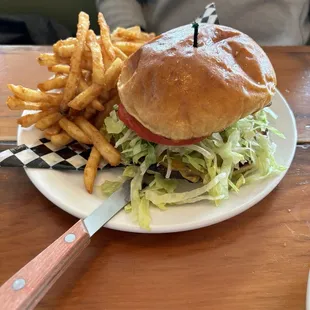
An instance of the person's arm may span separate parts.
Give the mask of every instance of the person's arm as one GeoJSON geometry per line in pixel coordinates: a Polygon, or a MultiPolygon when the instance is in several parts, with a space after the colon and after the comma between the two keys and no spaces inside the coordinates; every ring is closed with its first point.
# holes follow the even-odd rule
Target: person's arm
{"type": "Polygon", "coordinates": [[[144,29],[146,28],[146,23],[143,14],[141,6],[136,0],[96,0],[96,4],[98,11],[102,12],[108,24],[113,31],[117,26],[124,27],[129,27],[137,25],[144,29]]]}

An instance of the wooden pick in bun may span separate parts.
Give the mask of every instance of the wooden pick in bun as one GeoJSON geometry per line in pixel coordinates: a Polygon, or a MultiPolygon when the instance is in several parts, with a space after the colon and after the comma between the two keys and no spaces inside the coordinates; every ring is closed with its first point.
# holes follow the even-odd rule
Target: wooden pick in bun
{"type": "Polygon", "coordinates": [[[188,25],[168,31],[142,47],[126,61],[118,82],[119,95],[122,103],[119,115],[128,127],[136,131],[141,137],[153,142],[165,144],[178,145],[194,143],[214,132],[219,132],[240,119],[263,108],[270,103],[276,89],[276,76],[273,68],[265,52],[248,36],[232,28],[216,25],[200,24],[197,48],[193,47],[193,28],[188,25]]]}

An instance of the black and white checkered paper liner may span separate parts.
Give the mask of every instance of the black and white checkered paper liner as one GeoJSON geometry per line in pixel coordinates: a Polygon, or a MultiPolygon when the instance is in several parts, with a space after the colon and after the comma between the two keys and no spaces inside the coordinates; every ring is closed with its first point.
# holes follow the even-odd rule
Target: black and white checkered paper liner
{"type": "MultiPolygon", "coordinates": [[[[90,146],[74,142],[64,147],[55,147],[48,139],[43,138],[31,145],[26,145],[24,144],[14,148],[0,152],[0,167],[16,167],[37,168],[63,170],[84,170],[88,158],[91,150],[90,146]]],[[[102,170],[107,164],[102,160],[98,169],[102,170]]]]}
{"type": "MultiPolygon", "coordinates": [[[[14,148],[0,152],[0,167],[16,167],[37,168],[63,170],[84,170],[91,150],[90,146],[74,142],[64,147],[55,147],[48,139],[43,138],[38,140],[36,144],[28,145],[24,144],[14,148]]],[[[215,4],[211,3],[205,7],[204,13],[195,20],[199,23],[219,24],[219,20],[217,14],[215,4]]],[[[98,169],[101,170],[106,167],[106,163],[102,160],[98,169]]]]}

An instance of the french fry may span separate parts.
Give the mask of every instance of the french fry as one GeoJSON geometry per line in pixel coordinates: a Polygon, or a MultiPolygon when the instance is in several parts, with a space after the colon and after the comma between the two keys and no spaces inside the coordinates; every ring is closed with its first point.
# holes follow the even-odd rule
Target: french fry
{"type": "Polygon", "coordinates": [[[95,115],[97,111],[95,110],[97,109],[95,109],[89,105],[85,108],[85,110],[83,115],[85,118],[85,119],[89,120],[91,117],[95,115]]]}
{"type": "Polygon", "coordinates": [[[63,46],[64,45],[69,45],[73,44],[76,45],[77,39],[78,38],[72,37],[68,37],[68,38],[64,40],[60,40],[63,46]]]}
{"type": "Polygon", "coordinates": [[[74,118],[76,116],[81,115],[81,111],[79,111],[71,108],[70,107],[69,112],[68,114],[70,118],[74,118]]]}
{"type": "Polygon", "coordinates": [[[64,146],[72,142],[73,140],[66,132],[62,132],[60,133],[52,136],[51,139],[52,144],[54,144],[56,146],[61,147],[59,146],[64,146]]]}
{"type": "Polygon", "coordinates": [[[73,53],[75,48],[75,44],[70,44],[66,45],[59,46],[59,48],[55,51],[53,52],[57,53],[58,56],[63,57],[71,57],[73,53]]]}
{"type": "Polygon", "coordinates": [[[95,127],[99,130],[103,126],[105,118],[107,117],[105,111],[106,110],[102,111],[98,113],[97,114],[95,118],[94,123],[95,127]]]}
{"type": "Polygon", "coordinates": [[[34,124],[42,118],[56,111],[54,110],[50,110],[48,111],[44,111],[37,113],[33,114],[29,114],[22,116],[21,117],[17,119],[17,123],[23,127],[27,128],[28,127],[32,126],[34,124]]]}
{"type": "Polygon", "coordinates": [[[44,132],[44,137],[49,140],[51,140],[51,139],[53,135],[49,134],[48,132],[44,131],[43,134],[44,132]]]}
{"type": "Polygon", "coordinates": [[[86,13],[82,12],[79,15],[78,24],[78,28],[76,36],[77,40],[74,52],[71,58],[70,65],[70,71],[66,85],[64,91],[63,100],[61,104],[61,111],[64,112],[68,109],[68,103],[72,100],[75,95],[79,80],[81,72],[81,67],[80,69],[82,55],[84,47],[86,41],[86,37],[90,22],[89,21],[89,17],[86,13]]]}
{"type": "Polygon", "coordinates": [[[40,106],[40,108],[43,112],[44,111],[51,109],[57,109],[58,111],[59,107],[59,102],[55,101],[56,102],[39,102],[40,106]]]}
{"type": "Polygon", "coordinates": [[[36,122],[35,127],[41,130],[44,130],[56,123],[64,116],[62,114],[58,112],[54,112],[42,118],[36,122]]]}
{"type": "MultiPolygon", "coordinates": [[[[55,54],[61,58],[71,58],[71,57],[73,54],[75,49],[75,45],[62,45],[64,46],[60,46],[55,53],[55,54]]],[[[91,51],[86,49],[86,48],[90,49],[86,46],[84,51],[83,52],[83,57],[87,58],[91,58],[92,56],[91,51]]]]}
{"type": "Polygon", "coordinates": [[[97,41],[97,39],[95,33],[91,30],[88,31],[87,43],[91,51],[92,59],[92,67],[93,65],[92,72],[92,79],[93,83],[95,83],[101,85],[104,83],[104,65],[101,51],[100,46],[97,41]]]}
{"type": "Polygon", "coordinates": [[[105,160],[111,165],[113,166],[117,166],[120,162],[120,154],[103,136],[93,125],[84,118],[80,116],[78,116],[75,120],[75,122],[86,134],[92,141],[94,145],[100,153],[105,160]]]}
{"type": "Polygon", "coordinates": [[[56,108],[60,105],[56,102],[30,102],[24,101],[18,98],[9,96],[6,103],[11,110],[41,110],[45,111],[50,109],[52,108],[56,108]]]}
{"type": "Polygon", "coordinates": [[[60,123],[56,123],[46,129],[44,130],[44,134],[50,136],[50,137],[59,133],[60,133],[61,129],[60,125],[58,124],[60,123]]]}
{"type": "Polygon", "coordinates": [[[89,87],[91,84],[91,72],[89,71],[84,70],[82,73],[84,78],[83,82],[84,80],[89,87]]]}
{"type": "MultiPolygon", "coordinates": [[[[88,84],[88,81],[85,80],[81,78],[79,82],[79,91],[80,93],[86,90],[91,84],[90,80],[88,84]]],[[[88,76],[88,74],[83,77],[86,79],[88,76]]]]}
{"type": "Polygon", "coordinates": [[[87,59],[92,60],[92,54],[90,49],[89,51],[85,49],[87,48],[89,49],[88,45],[86,45],[84,50],[83,53],[83,57],[87,59]]]}
{"type": "MultiPolygon", "coordinates": [[[[123,63],[118,57],[111,65],[106,72],[104,76],[104,92],[102,86],[95,84],[93,84],[86,89],[72,100],[68,105],[69,106],[77,110],[83,110],[88,104],[94,100],[100,95],[106,98],[109,96],[108,91],[116,86],[116,83],[122,67],[123,63]]],[[[82,81],[79,85],[83,85],[82,81]]]]}
{"type": "Polygon", "coordinates": [[[92,71],[92,59],[90,58],[86,58],[88,59],[82,59],[81,66],[81,68],[89,71],[92,71]]]}
{"type": "Polygon", "coordinates": [[[26,102],[18,98],[9,96],[7,99],[6,103],[10,110],[41,110],[41,103],[37,102],[26,102]]]}
{"type": "MultiPolygon", "coordinates": [[[[77,41],[76,37],[70,37],[64,40],[60,40],[56,42],[53,46],[53,49],[54,53],[57,53],[58,49],[61,47],[69,45],[73,45],[75,46],[77,42],[77,41]]],[[[100,36],[97,36],[97,39],[100,39],[100,36]]],[[[85,49],[88,50],[87,46],[85,49]]]]}
{"type": "MultiPolygon", "coordinates": [[[[70,58],[61,58],[55,55],[56,54],[52,54],[44,53],[46,54],[41,54],[38,59],[38,63],[42,66],[52,67],[60,64],[69,65],[70,63],[70,58]]],[[[91,71],[92,69],[92,62],[90,58],[86,58],[88,59],[82,59],[81,62],[81,68],[87,70],[91,71]]]]}
{"type": "Polygon", "coordinates": [[[119,76],[123,65],[123,61],[121,59],[117,58],[116,59],[107,70],[104,77],[104,89],[106,92],[110,90],[116,86],[117,80],[119,76]]]}
{"type": "Polygon", "coordinates": [[[56,105],[56,103],[58,107],[59,106],[61,102],[63,97],[63,93],[59,92],[61,93],[51,93],[47,94],[50,96],[50,101],[48,102],[53,103],[56,105]]]}
{"type": "Polygon", "coordinates": [[[91,144],[92,143],[91,141],[85,133],[74,123],[70,121],[65,117],[63,117],[59,122],[60,127],[70,136],[74,139],[81,143],[87,144],[91,144]]]}
{"type": "Polygon", "coordinates": [[[115,42],[114,45],[115,46],[118,48],[128,56],[129,56],[138,50],[143,44],[144,43],[129,42],[125,42],[119,41],[121,42],[115,42]]]}
{"type": "Polygon", "coordinates": [[[68,74],[70,70],[70,66],[68,65],[62,64],[59,64],[49,67],[48,68],[49,71],[51,72],[64,74],[68,74]]]}
{"type": "Polygon", "coordinates": [[[115,53],[113,47],[110,36],[110,30],[104,18],[102,13],[98,13],[98,22],[100,29],[100,33],[102,48],[102,53],[104,57],[103,59],[105,67],[108,68],[110,64],[114,61],[115,57],[115,53]]]}
{"type": "Polygon", "coordinates": [[[76,110],[82,110],[95,99],[96,99],[102,90],[103,88],[103,86],[97,84],[93,84],[90,86],[85,90],[68,103],[68,106],[76,110]]]}
{"type": "Polygon", "coordinates": [[[37,60],[40,65],[42,66],[46,66],[50,67],[59,64],[69,64],[70,62],[70,58],[61,58],[52,53],[42,53],[44,54],[40,54],[37,60]]]}
{"type": "Polygon", "coordinates": [[[84,184],[87,191],[91,194],[93,191],[94,182],[97,174],[97,170],[99,165],[101,156],[98,150],[93,146],[84,171],[84,184]]]}
{"type": "Polygon", "coordinates": [[[156,37],[155,33],[147,33],[140,30],[142,29],[138,26],[135,26],[125,29],[129,32],[137,33],[138,35],[137,39],[138,38],[146,42],[156,37]]]}
{"type": "Polygon", "coordinates": [[[77,40],[77,39],[73,37],[70,37],[64,40],[60,40],[56,42],[53,46],[53,49],[54,53],[57,53],[58,49],[62,46],[71,45],[75,45],[77,40]]]}
{"type": "Polygon", "coordinates": [[[62,75],[59,76],[54,78],[38,84],[38,88],[42,91],[47,91],[55,89],[59,89],[65,87],[66,84],[69,77],[62,75]]]}
{"type": "Polygon", "coordinates": [[[124,41],[129,41],[142,40],[141,35],[141,30],[139,26],[135,26],[127,29],[122,27],[117,27],[113,32],[111,35],[112,40],[114,39],[118,40],[120,38],[124,41]]]}
{"type": "MultiPolygon", "coordinates": [[[[94,109],[98,111],[102,111],[104,110],[104,106],[98,99],[94,99],[91,103],[91,105],[94,109]]],[[[82,79],[80,79],[79,92],[82,92],[88,88],[88,86],[87,82],[82,79]]]]}
{"type": "Polygon", "coordinates": [[[43,101],[52,102],[56,102],[57,98],[57,97],[43,92],[27,88],[19,85],[9,84],[8,83],[8,88],[12,91],[15,96],[25,101],[38,102],[43,101]]]}
{"type": "Polygon", "coordinates": [[[92,108],[98,111],[103,111],[105,110],[105,106],[97,99],[96,99],[92,101],[91,104],[92,108]]]}
{"type": "Polygon", "coordinates": [[[156,37],[156,35],[153,31],[152,33],[141,32],[140,36],[142,40],[146,41],[147,42],[148,42],[152,40],[156,37]]]}
{"type": "Polygon", "coordinates": [[[124,61],[129,57],[122,51],[117,47],[115,46],[113,46],[116,56],[117,57],[124,61]]]}
{"type": "Polygon", "coordinates": [[[131,27],[127,28],[125,28],[129,31],[136,32],[140,33],[141,31],[141,30],[140,26],[136,26],[138,25],[134,26],[131,27]]]}
{"type": "Polygon", "coordinates": [[[97,113],[94,123],[95,127],[98,129],[99,129],[103,126],[105,117],[108,117],[113,109],[114,105],[118,105],[120,103],[120,99],[118,95],[115,96],[107,102],[104,104],[105,109],[104,111],[97,113]]]}

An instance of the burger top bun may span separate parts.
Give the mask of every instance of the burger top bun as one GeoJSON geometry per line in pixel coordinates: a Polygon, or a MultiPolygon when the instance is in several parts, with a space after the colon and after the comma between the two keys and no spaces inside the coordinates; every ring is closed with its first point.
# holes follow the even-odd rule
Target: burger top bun
{"type": "Polygon", "coordinates": [[[182,140],[208,136],[215,132],[219,132],[240,119],[263,108],[270,103],[276,89],[276,76],[273,68],[264,51],[248,36],[232,28],[216,25],[200,24],[197,48],[193,47],[193,35],[194,31],[191,25],[183,26],[164,33],[142,47],[125,62],[118,83],[118,88],[121,101],[126,111],[148,129],[154,133],[173,140],[182,140]]]}

